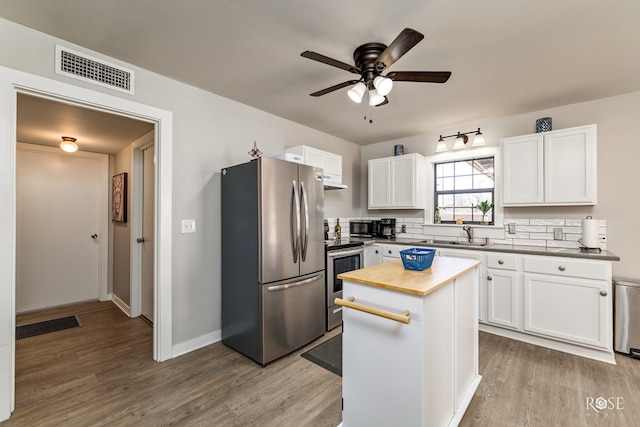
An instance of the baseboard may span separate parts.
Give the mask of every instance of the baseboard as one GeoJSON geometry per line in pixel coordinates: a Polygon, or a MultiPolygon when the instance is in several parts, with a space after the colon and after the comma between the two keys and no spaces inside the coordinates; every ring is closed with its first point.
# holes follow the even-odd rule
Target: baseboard
{"type": "Polygon", "coordinates": [[[131,314],[130,307],[120,299],[117,295],[113,294],[112,293],[111,299],[114,304],[129,317],[131,317],[131,314]]]}
{"type": "Polygon", "coordinates": [[[457,427],[460,423],[474,396],[479,386],[482,379],[482,375],[476,375],[474,379],[470,385],[464,397],[458,406],[457,410],[455,412],[454,416],[448,425],[448,427],[457,427]]]}
{"type": "Polygon", "coordinates": [[[613,351],[599,350],[554,340],[502,328],[480,323],[479,326],[479,331],[493,334],[539,346],[595,360],[611,364],[616,365],[615,357],[613,351]]]}
{"type": "Polygon", "coordinates": [[[178,344],[174,345],[172,349],[172,357],[174,358],[191,352],[215,343],[221,341],[222,336],[221,329],[216,331],[200,336],[178,344]]]}

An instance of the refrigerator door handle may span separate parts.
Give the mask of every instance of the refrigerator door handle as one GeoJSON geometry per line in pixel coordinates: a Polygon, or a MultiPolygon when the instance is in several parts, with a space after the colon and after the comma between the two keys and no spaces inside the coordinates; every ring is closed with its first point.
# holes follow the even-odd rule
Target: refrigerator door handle
{"type": "Polygon", "coordinates": [[[304,204],[304,214],[305,222],[304,237],[301,244],[301,253],[302,261],[306,261],[306,257],[308,244],[309,230],[309,213],[308,211],[309,207],[307,193],[303,181],[300,182],[301,190],[301,194],[304,204]]]}
{"type": "Polygon", "coordinates": [[[298,262],[300,246],[300,221],[301,217],[300,208],[300,199],[298,191],[298,187],[297,183],[294,179],[292,182],[292,209],[290,221],[291,221],[292,246],[293,252],[293,262],[296,263],[298,262]],[[295,210],[295,215],[294,212],[294,208],[295,210]]]}
{"type": "Polygon", "coordinates": [[[323,277],[321,275],[315,275],[315,276],[302,280],[288,283],[281,285],[276,285],[267,287],[267,291],[277,291],[308,284],[316,281],[323,277]]]}

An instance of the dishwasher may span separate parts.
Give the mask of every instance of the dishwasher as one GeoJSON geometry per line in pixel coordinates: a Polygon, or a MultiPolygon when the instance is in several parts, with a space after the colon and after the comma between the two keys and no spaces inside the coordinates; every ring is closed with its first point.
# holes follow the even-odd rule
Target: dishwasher
{"type": "Polygon", "coordinates": [[[614,292],[614,350],[620,353],[624,353],[636,359],[640,359],[640,279],[632,279],[614,278],[613,282],[614,292]]]}

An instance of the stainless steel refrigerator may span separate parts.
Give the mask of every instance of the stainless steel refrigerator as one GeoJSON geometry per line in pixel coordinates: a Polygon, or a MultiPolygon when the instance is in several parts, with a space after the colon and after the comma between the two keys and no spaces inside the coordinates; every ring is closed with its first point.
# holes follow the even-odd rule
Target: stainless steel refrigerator
{"type": "Polygon", "coordinates": [[[323,227],[324,192],[321,169],[271,158],[260,158],[250,162],[226,168],[221,171],[222,297],[222,339],[225,344],[264,365],[297,349],[324,334],[325,274],[325,259],[323,227]]]}

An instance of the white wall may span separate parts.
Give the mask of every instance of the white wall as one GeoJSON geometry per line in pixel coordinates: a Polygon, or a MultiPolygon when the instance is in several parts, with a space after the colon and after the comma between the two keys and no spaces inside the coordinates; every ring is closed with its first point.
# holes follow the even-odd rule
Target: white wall
{"type": "Polygon", "coordinates": [[[247,152],[252,148],[254,139],[265,156],[281,153],[286,147],[305,144],[343,155],[343,182],[349,186],[349,190],[332,190],[325,194],[325,211],[327,216],[355,216],[359,212],[360,146],[345,141],[136,67],[130,64],[122,64],[135,71],[135,95],[129,95],[54,74],[54,44],[60,43],[75,50],[116,62],[97,53],[4,20],[0,20],[0,65],[137,102],[173,112],[173,261],[172,265],[173,299],[173,346],[212,334],[220,329],[220,172],[223,167],[251,160],[247,152]],[[198,233],[184,235],[180,233],[180,221],[185,218],[196,219],[198,233]]]}
{"type": "MultiPolygon", "coordinates": [[[[620,257],[621,261],[613,264],[614,276],[640,278],[640,271],[637,244],[640,239],[640,231],[638,217],[640,213],[640,197],[637,189],[640,182],[640,145],[638,135],[638,113],[640,109],[640,91],[629,94],[503,118],[487,122],[463,124],[453,129],[443,129],[438,133],[426,134],[362,147],[361,200],[363,216],[392,216],[421,218],[422,211],[395,212],[367,211],[367,160],[392,155],[394,144],[403,144],[406,152],[417,152],[427,156],[436,155],[435,146],[439,136],[471,131],[481,127],[488,145],[497,147],[501,138],[534,133],[536,118],[552,116],[554,130],[595,123],[598,127],[598,206],[572,207],[505,208],[504,218],[584,218],[588,215],[607,221],[607,249],[620,257]]],[[[446,158],[446,152],[438,155],[446,158]]]]}

